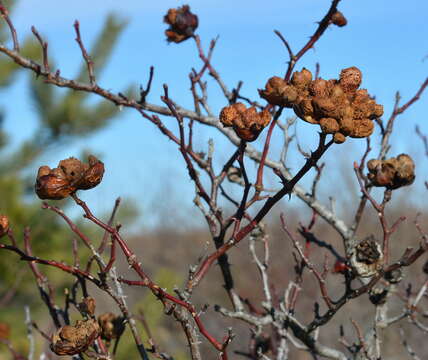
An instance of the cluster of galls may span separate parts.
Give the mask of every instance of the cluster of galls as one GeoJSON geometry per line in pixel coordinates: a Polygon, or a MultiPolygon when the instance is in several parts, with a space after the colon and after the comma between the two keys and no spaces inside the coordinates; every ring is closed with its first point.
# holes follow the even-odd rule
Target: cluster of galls
{"type": "Polygon", "coordinates": [[[35,186],[35,190],[40,199],[49,199],[58,200],[63,199],[79,190],[85,190],[90,189],[96,186],[101,182],[104,172],[104,164],[91,154],[88,158],[88,164],[84,163],[77,159],[72,157],[68,159],[61,160],[56,168],[52,169],[46,165],[39,168],[35,186]]]}
{"type": "Polygon", "coordinates": [[[220,114],[220,120],[225,127],[232,127],[241,139],[249,142],[255,140],[263,129],[268,125],[271,120],[271,115],[268,110],[264,110],[258,113],[254,106],[248,108],[243,104],[239,102],[223,108],[220,114]]]}
{"type": "Polygon", "coordinates": [[[164,17],[164,22],[168,24],[169,28],[165,32],[168,42],[179,43],[193,36],[194,32],[198,26],[198,18],[195,14],[191,13],[190,8],[187,4],[181,7],[169,9],[167,13],[164,17]]]}
{"type": "Polygon", "coordinates": [[[86,351],[94,342],[99,336],[104,340],[109,342],[113,339],[120,337],[125,328],[124,322],[124,318],[110,313],[106,313],[99,316],[98,320],[94,317],[95,307],[95,300],[89,297],[84,299],[79,305],[79,309],[86,318],[85,320],[78,320],[74,326],[66,325],[60,328],[52,337],[51,350],[58,355],[74,355],[86,351]]]}
{"type": "Polygon", "coordinates": [[[383,106],[378,104],[368,93],[366,89],[358,89],[362,80],[362,73],[357,67],[350,67],[341,71],[339,80],[312,79],[312,73],[305,68],[299,72],[294,72],[289,84],[280,77],[273,77],[268,80],[264,90],[259,90],[260,95],[272,105],[276,105],[293,108],[297,116],[307,122],[320,125],[322,133],[333,134],[335,143],[343,143],[347,136],[354,138],[361,138],[370,136],[374,129],[373,120],[383,115],[383,106]]]}
{"type": "Polygon", "coordinates": [[[396,189],[400,187],[409,185],[413,183],[415,178],[415,165],[411,157],[406,154],[400,154],[399,156],[384,160],[379,160],[373,159],[367,162],[367,167],[369,171],[368,177],[372,184],[377,187],[385,187],[388,189],[396,189]]]}

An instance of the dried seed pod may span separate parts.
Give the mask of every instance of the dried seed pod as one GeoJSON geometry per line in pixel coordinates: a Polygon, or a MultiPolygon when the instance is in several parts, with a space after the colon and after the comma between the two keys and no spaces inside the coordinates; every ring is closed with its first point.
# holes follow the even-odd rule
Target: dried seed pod
{"type": "Polygon", "coordinates": [[[414,182],[415,176],[415,164],[410,156],[406,154],[401,154],[397,157],[396,178],[396,184],[400,184],[400,186],[408,185],[414,182]]]}
{"type": "Polygon", "coordinates": [[[324,118],[320,119],[320,126],[323,133],[330,134],[334,134],[338,132],[339,130],[339,125],[337,121],[335,119],[331,118],[324,118]]]}
{"type": "Polygon", "coordinates": [[[332,15],[331,20],[331,22],[335,25],[339,27],[342,27],[347,25],[347,20],[343,14],[339,11],[337,11],[332,15]]]}
{"type": "Polygon", "coordinates": [[[369,119],[362,119],[359,121],[354,121],[354,125],[352,130],[349,136],[353,138],[362,138],[370,136],[373,133],[374,129],[374,122],[369,119]]]}
{"type": "Polygon", "coordinates": [[[339,144],[344,143],[346,140],[346,138],[344,134],[342,133],[338,132],[334,134],[333,139],[334,143],[339,144]]]}
{"type": "Polygon", "coordinates": [[[125,329],[124,317],[120,316],[116,316],[115,314],[109,312],[102,314],[98,317],[98,322],[101,328],[101,337],[105,340],[109,341],[120,337],[125,329]]]}
{"type": "Polygon", "coordinates": [[[1,322],[0,323],[0,340],[7,340],[10,336],[10,327],[7,323],[1,322]]]}
{"type": "Polygon", "coordinates": [[[313,81],[312,81],[309,86],[309,90],[310,94],[314,97],[324,98],[328,96],[329,89],[329,85],[327,80],[321,79],[317,79],[313,81]]]}
{"type": "Polygon", "coordinates": [[[57,200],[64,199],[76,190],[75,188],[70,185],[70,182],[63,177],[53,173],[41,176],[36,179],[35,189],[36,193],[40,199],[48,199],[57,200]]]}
{"type": "Polygon", "coordinates": [[[77,321],[75,326],[66,325],[60,328],[52,337],[51,350],[58,355],[74,355],[86,351],[93,343],[100,333],[100,328],[97,321],[94,319],[90,319],[85,321],[77,321]]]}
{"type": "Polygon", "coordinates": [[[331,117],[335,116],[336,105],[333,102],[330,98],[326,98],[314,97],[312,101],[315,116],[320,118],[325,117],[331,117]]]}
{"type": "Polygon", "coordinates": [[[308,69],[304,68],[299,72],[299,71],[294,72],[291,79],[291,84],[300,89],[305,88],[309,85],[312,80],[312,74],[308,69]]]}
{"type": "Polygon", "coordinates": [[[79,310],[87,316],[92,316],[94,315],[96,306],[95,299],[91,297],[86,297],[84,298],[83,298],[81,303],[78,304],[79,310]]]}
{"type": "Polygon", "coordinates": [[[362,74],[360,70],[356,67],[348,67],[350,68],[343,69],[340,74],[339,84],[345,92],[356,91],[361,84],[362,80],[362,74]]]}
{"type": "Polygon", "coordinates": [[[388,292],[388,288],[383,288],[375,287],[369,290],[369,299],[372,304],[377,305],[375,306],[381,305],[386,303],[388,292]]]}
{"type": "Polygon", "coordinates": [[[99,184],[102,180],[105,171],[104,164],[95,157],[93,155],[89,155],[88,160],[89,164],[86,170],[83,174],[81,178],[77,180],[76,185],[77,189],[85,190],[93,188],[99,184]]]}
{"type": "Polygon", "coordinates": [[[164,17],[164,22],[171,26],[165,31],[168,43],[169,42],[179,43],[193,36],[194,32],[198,26],[198,18],[195,14],[191,13],[189,5],[183,5],[182,7],[169,9],[167,13],[164,17]]]}
{"type": "Polygon", "coordinates": [[[237,103],[223,108],[220,114],[220,120],[224,126],[233,128],[238,136],[245,141],[254,141],[263,129],[265,127],[269,124],[271,117],[270,113],[266,110],[264,110],[258,113],[255,107],[246,108],[244,104],[240,103],[237,103]]]}
{"type": "Polygon", "coordinates": [[[9,218],[5,215],[0,215],[0,238],[4,236],[8,232],[9,228],[9,218]]]}
{"type": "Polygon", "coordinates": [[[104,167],[103,163],[93,156],[91,154],[88,158],[89,164],[86,164],[73,157],[60,161],[57,168],[51,169],[47,166],[43,166],[39,168],[35,186],[36,194],[42,199],[51,199],[56,200],[63,199],[78,190],[86,190],[95,187],[101,182],[104,172],[104,167]]]}
{"type": "Polygon", "coordinates": [[[385,187],[389,189],[395,189],[412,184],[415,178],[415,165],[411,157],[406,154],[401,154],[396,158],[392,158],[385,160],[371,160],[366,164],[369,171],[368,176],[369,179],[374,186],[381,187],[385,187]]]}
{"type": "Polygon", "coordinates": [[[259,90],[259,95],[270,103],[270,104],[275,105],[288,107],[292,107],[292,104],[296,102],[298,95],[298,93],[295,87],[288,85],[282,78],[274,76],[268,80],[264,90],[259,90]]]}
{"type": "Polygon", "coordinates": [[[352,249],[350,258],[350,262],[352,267],[358,276],[363,277],[370,277],[374,275],[381,269],[383,260],[383,254],[380,245],[376,241],[372,235],[363,240],[352,249]]]}

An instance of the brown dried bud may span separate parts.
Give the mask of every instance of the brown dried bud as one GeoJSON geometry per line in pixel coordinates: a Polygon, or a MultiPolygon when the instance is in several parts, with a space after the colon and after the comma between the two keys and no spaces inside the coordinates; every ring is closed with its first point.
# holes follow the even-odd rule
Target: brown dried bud
{"type": "Polygon", "coordinates": [[[339,125],[337,121],[333,118],[321,118],[320,121],[320,126],[323,133],[329,134],[333,134],[338,132],[339,130],[339,125]]]}
{"type": "Polygon", "coordinates": [[[358,121],[354,121],[354,125],[352,130],[349,136],[353,138],[362,138],[370,136],[373,133],[374,129],[374,122],[369,119],[362,119],[358,121]]]}
{"type": "Polygon", "coordinates": [[[101,337],[105,340],[109,340],[115,339],[120,337],[125,329],[124,317],[120,316],[116,316],[115,314],[107,312],[103,314],[98,317],[98,322],[101,328],[101,337]]]}
{"type": "Polygon", "coordinates": [[[86,190],[95,187],[101,182],[104,172],[104,167],[103,163],[93,156],[91,154],[88,158],[89,164],[86,164],[73,157],[60,161],[57,168],[51,169],[47,166],[39,167],[35,188],[37,195],[42,199],[50,199],[57,200],[65,198],[79,189],[86,190]]]}
{"type": "MultiPolygon", "coordinates": [[[[50,199],[57,200],[64,199],[76,190],[75,188],[71,186],[69,181],[65,179],[62,175],[53,172],[47,175],[38,176],[36,180],[35,189],[37,194],[40,199],[50,199]]],[[[44,172],[39,170],[39,174],[44,172]]]]}
{"type": "Polygon", "coordinates": [[[81,303],[78,304],[79,308],[79,310],[83,313],[88,316],[92,316],[94,315],[96,306],[95,299],[91,297],[85,297],[87,298],[83,298],[81,303]]]}
{"type": "Polygon", "coordinates": [[[269,123],[271,119],[270,113],[266,110],[264,110],[258,113],[255,107],[246,108],[244,104],[240,103],[237,103],[223,108],[220,114],[220,120],[225,127],[232,127],[240,138],[246,141],[254,141],[260,133],[269,123]]]}
{"type": "Polygon", "coordinates": [[[329,89],[329,85],[327,80],[321,79],[317,79],[313,81],[312,81],[309,86],[309,91],[312,96],[322,98],[328,96],[329,89]]]}
{"type": "Polygon", "coordinates": [[[312,101],[312,103],[316,117],[322,118],[323,117],[331,117],[335,115],[336,106],[330,98],[326,98],[314,97],[312,101]]]}
{"type": "Polygon", "coordinates": [[[339,84],[345,92],[355,91],[361,85],[362,79],[362,74],[360,70],[356,67],[348,67],[350,68],[343,69],[340,74],[339,84]]]}
{"type": "Polygon", "coordinates": [[[97,321],[94,319],[90,319],[85,321],[77,321],[75,326],[66,325],[60,328],[52,337],[51,350],[58,355],[74,355],[86,351],[100,334],[100,328],[97,321]]]}
{"type": "Polygon", "coordinates": [[[377,160],[373,159],[367,162],[367,167],[369,171],[368,176],[369,179],[374,186],[381,187],[385,187],[389,189],[395,189],[412,184],[415,178],[415,165],[411,157],[405,154],[401,154],[396,158],[392,158],[385,160],[377,160]]]}
{"type": "Polygon", "coordinates": [[[10,336],[10,326],[6,323],[0,322],[0,340],[7,340],[10,336]]]}
{"type": "Polygon", "coordinates": [[[169,42],[179,43],[193,36],[194,32],[198,26],[198,17],[194,14],[190,12],[190,7],[187,5],[181,6],[183,7],[169,9],[167,14],[164,17],[164,22],[171,26],[165,31],[168,43],[169,42]]]}
{"type": "Polygon", "coordinates": [[[265,90],[259,90],[259,95],[270,103],[270,104],[275,105],[288,107],[292,107],[292,104],[296,102],[298,95],[297,91],[294,87],[289,85],[281,78],[276,76],[269,79],[265,86],[265,90]]]}
{"type": "Polygon", "coordinates": [[[373,236],[369,236],[358,244],[354,248],[351,253],[350,262],[353,268],[358,275],[362,277],[370,277],[377,273],[382,266],[383,256],[382,251],[380,245],[376,241],[373,236]]]}
{"type": "Polygon", "coordinates": [[[0,215],[0,238],[6,234],[8,234],[7,233],[9,229],[9,220],[7,216],[5,215],[0,215]]]}
{"type": "Polygon", "coordinates": [[[386,303],[388,292],[388,288],[383,288],[375,287],[369,290],[369,299],[371,303],[377,306],[386,303]]]}
{"type": "Polygon", "coordinates": [[[331,20],[331,22],[335,25],[339,27],[342,27],[347,25],[347,20],[343,14],[339,11],[337,11],[332,15],[331,20]]]}
{"type": "Polygon", "coordinates": [[[294,72],[291,79],[291,84],[298,88],[306,88],[312,80],[312,74],[308,69],[304,68],[299,72],[299,71],[294,72]]]}
{"type": "Polygon", "coordinates": [[[339,144],[343,143],[347,140],[346,139],[345,135],[339,132],[338,132],[334,134],[333,139],[334,143],[339,144]]]}

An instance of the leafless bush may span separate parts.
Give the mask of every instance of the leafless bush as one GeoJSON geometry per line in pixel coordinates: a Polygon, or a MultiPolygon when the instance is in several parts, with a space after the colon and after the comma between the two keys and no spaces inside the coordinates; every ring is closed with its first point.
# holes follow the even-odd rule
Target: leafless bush
{"type": "MultiPolygon", "coordinates": [[[[381,359],[385,351],[382,345],[382,335],[388,327],[406,320],[423,333],[428,332],[428,326],[423,323],[427,281],[405,287],[403,270],[413,264],[427,249],[428,235],[416,218],[414,225],[418,235],[408,241],[413,245],[397,256],[391,253],[393,236],[406,218],[401,214],[392,222],[386,211],[396,188],[411,185],[415,177],[415,164],[407,154],[389,155],[391,134],[396,120],[419,99],[428,84],[427,78],[412,97],[403,103],[397,94],[394,108],[385,121],[381,119],[384,109],[367,90],[361,89],[362,73],[357,67],[338,69],[338,78],[326,80],[306,69],[296,71],[297,63],[331,25],[346,26],[346,18],[336,9],[340,0],[334,0],[307,43],[296,53],[281,32],[275,31],[288,51],[289,61],[284,76],[273,76],[259,93],[269,103],[265,106],[241,94],[241,83],[231,90],[211,62],[216,40],[205,50],[197,33],[198,19],[187,6],[169,10],[164,20],[169,26],[165,33],[169,42],[194,41],[202,64],[200,69],[193,69],[189,76],[194,109],[187,109],[176,103],[166,84],[161,99],[163,105],[146,102],[154,74],[151,67],[147,84],[136,99],[98,86],[93,63],[82,38],[77,20],[75,24],[76,39],[88,68],[88,83],[63,78],[50,64],[47,43],[33,26],[32,31],[40,44],[44,56],[41,64],[21,55],[16,31],[5,7],[1,6],[0,11],[12,34],[13,49],[0,44],[0,51],[20,66],[43,78],[46,84],[95,94],[119,106],[130,108],[157,127],[160,133],[176,144],[195,187],[194,205],[203,213],[214,250],[188,265],[188,278],[184,286],[169,292],[159,286],[149,275],[144,266],[144,255],[138,258],[114,221],[120,201],[116,202],[109,222],[102,221],[78,195],[78,191],[91,189],[101,181],[104,170],[102,162],[91,156],[87,165],[74,158],[61,161],[56,168],[40,167],[36,183],[36,194],[43,199],[72,198],[87,220],[103,230],[105,236],[99,241],[87,237],[62,209],[47,202],[41,203],[44,209],[54,212],[67,223],[74,235],[74,264],[46,259],[32,253],[30,228],[24,229],[24,248],[19,247],[6,215],[0,217],[0,234],[3,238],[0,249],[15,253],[31,267],[41,296],[56,329],[55,334],[47,334],[28,318],[28,333],[40,332],[56,354],[101,359],[113,359],[125,327],[130,328],[140,358],[172,359],[156,341],[156,329],[149,329],[143,315],[132,314],[128,305],[126,294],[128,287],[148,289],[163,306],[165,315],[173,317],[181,326],[192,359],[204,359],[204,346],[209,343],[221,360],[240,356],[250,359],[290,359],[299,349],[315,358],[344,359],[381,359]],[[319,161],[330,148],[335,152],[348,137],[363,138],[367,145],[365,153],[353,169],[359,185],[360,198],[354,200],[355,214],[351,223],[319,200],[317,192],[320,179],[327,170],[319,161]],[[301,199],[313,215],[297,224],[290,222],[286,214],[281,215],[282,236],[289,240],[287,247],[294,258],[294,279],[283,285],[269,268],[272,248],[265,218],[284,197],[293,195],[301,199]],[[207,308],[194,303],[195,292],[210,275],[215,264],[221,268],[222,281],[210,281],[209,288],[223,287],[229,304],[215,307],[216,315],[231,319],[236,326],[244,326],[251,334],[248,345],[241,337],[235,338],[234,329],[212,330],[211,317],[205,314],[207,308]],[[206,155],[193,147],[194,123],[214,128],[237,147],[219,171],[213,164],[214,146],[210,141],[206,155]],[[259,274],[253,280],[256,303],[243,296],[235,282],[236,274],[243,270],[239,260],[233,269],[229,261],[229,252],[243,242],[247,243],[252,264],[259,274]],[[344,326],[333,321],[339,317],[338,311],[367,294],[375,314],[360,324],[358,313],[344,326]],[[313,131],[319,131],[318,147],[306,154],[298,145],[292,131],[292,124],[300,119],[318,126],[313,131]],[[56,268],[75,278],[74,286],[64,299],[55,298],[54,284],[43,274],[39,264],[56,268]],[[208,103],[206,75],[214,78],[224,95],[225,105],[219,115],[213,113],[208,103]],[[367,208],[373,209],[378,223],[376,232],[381,234],[380,241],[373,235],[362,239],[356,236],[367,208]],[[95,299],[101,292],[113,300],[120,314],[105,313],[96,318],[95,299]],[[291,144],[296,144],[304,161],[300,169],[293,174],[287,166],[287,153],[291,144]],[[275,127],[281,129],[284,143],[278,160],[268,154],[275,127]],[[371,137],[375,126],[379,126],[381,149],[374,157],[370,152],[371,137]],[[77,252],[77,240],[81,241],[91,252],[90,260],[83,264],[77,252]],[[339,341],[326,341],[322,331],[333,323],[339,341]],[[265,186],[268,171],[272,171],[281,184],[276,190],[265,186]],[[298,182],[313,169],[316,173],[310,189],[306,189],[298,182]],[[250,144],[264,131],[268,132],[261,152],[250,144]],[[117,273],[117,260],[124,255],[131,272],[117,273]],[[166,116],[177,120],[178,134],[159,117],[166,116]],[[339,236],[342,247],[323,236],[328,230],[339,236]],[[372,194],[373,187],[384,188],[383,197],[379,202],[372,194]],[[252,180],[245,163],[254,162],[258,168],[252,180]],[[78,311],[82,319],[71,325],[69,313],[78,311]],[[137,326],[138,320],[143,324],[148,341],[144,342],[137,326]],[[240,187],[239,196],[231,192],[228,182],[240,187]],[[325,221],[322,231],[315,231],[319,218],[325,221]],[[286,110],[297,117],[283,119],[286,110]],[[230,214],[224,204],[233,206],[230,214]],[[299,304],[306,304],[303,312],[299,304]]],[[[17,354],[6,329],[0,328],[0,338],[15,359],[33,359],[33,351],[27,356],[17,354]]],[[[401,329],[403,347],[414,359],[418,358],[401,329]]],[[[202,292],[197,295],[205,304],[213,304],[202,292]]],[[[427,148],[427,138],[418,128],[417,133],[427,148]]]]}

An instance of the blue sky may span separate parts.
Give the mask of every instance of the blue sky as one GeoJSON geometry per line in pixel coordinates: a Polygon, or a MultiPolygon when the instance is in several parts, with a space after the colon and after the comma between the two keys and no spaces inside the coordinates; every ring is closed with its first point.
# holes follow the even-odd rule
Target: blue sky
{"type": "MultiPolygon", "coordinates": [[[[34,0],[21,0],[12,16],[21,39],[30,34],[30,28],[33,24],[48,41],[50,50],[64,77],[73,77],[81,59],[79,48],[74,40],[73,21],[79,19],[83,39],[89,47],[109,12],[113,11],[130,21],[106,70],[98,77],[101,85],[118,92],[130,83],[146,83],[149,66],[155,65],[155,78],[149,102],[160,103],[162,83],[168,83],[171,97],[178,103],[192,106],[187,75],[192,67],[200,65],[193,42],[188,41],[178,45],[165,43],[162,19],[168,8],[183,4],[173,0],[149,1],[124,0],[120,2],[109,0],[74,1],[34,0]]],[[[321,65],[321,77],[335,78],[343,67],[358,66],[363,72],[363,85],[385,108],[386,116],[391,112],[395,91],[400,90],[404,101],[414,94],[428,73],[428,47],[427,2],[421,0],[405,3],[397,1],[343,0],[339,7],[349,21],[345,28],[330,27],[313,52],[309,51],[296,68],[304,66],[312,70],[318,61],[321,65]]],[[[328,0],[270,1],[253,1],[196,0],[187,2],[199,17],[200,27],[197,31],[206,47],[213,37],[220,36],[212,62],[231,88],[244,79],[243,93],[258,100],[257,88],[261,88],[270,76],[283,74],[286,68],[287,52],[272,30],[280,30],[297,52],[316,28],[315,22],[321,19],[330,4],[328,0]]],[[[121,116],[108,128],[91,137],[83,138],[46,159],[53,166],[62,158],[78,154],[84,148],[90,148],[101,155],[107,169],[105,181],[100,187],[85,195],[96,210],[104,210],[110,207],[116,196],[132,197],[142,209],[143,218],[150,222],[157,210],[171,209],[178,219],[186,217],[181,213],[192,206],[193,190],[176,147],[159,134],[154,127],[134,112],[125,109],[121,116]]],[[[22,74],[14,86],[0,102],[7,112],[6,126],[15,144],[32,134],[37,122],[25,83],[26,77],[22,74]],[[13,105],[7,100],[9,95],[14,99],[13,105]]],[[[421,143],[413,136],[416,123],[428,134],[427,104],[428,93],[420,101],[398,120],[391,155],[406,152],[412,155],[421,152],[421,143]]],[[[361,140],[352,140],[330,150],[329,158],[345,154],[350,169],[353,160],[359,159],[365,142],[361,140]]],[[[302,143],[308,149],[316,140],[316,129],[299,121],[298,130],[302,143]]],[[[209,92],[213,109],[218,110],[226,104],[215,84],[209,80],[209,92]]],[[[226,141],[216,138],[218,163],[227,158],[232,148],[226,141]]],[[[216,135],[203,127],[198,127],[196,145],[205,150],[208,137],[216,135]]],[[[415,188],[421,190],[426,167],[421,167],[415,188]]],[[[296,166],[302,161],[298,156],[291,158],[291,166],[296,166]]],[[[165,118],[165,123],[175,125],[173,120],[165,118]]],[[[261,142],[254,144],[261,149],[261,142]]]]}

